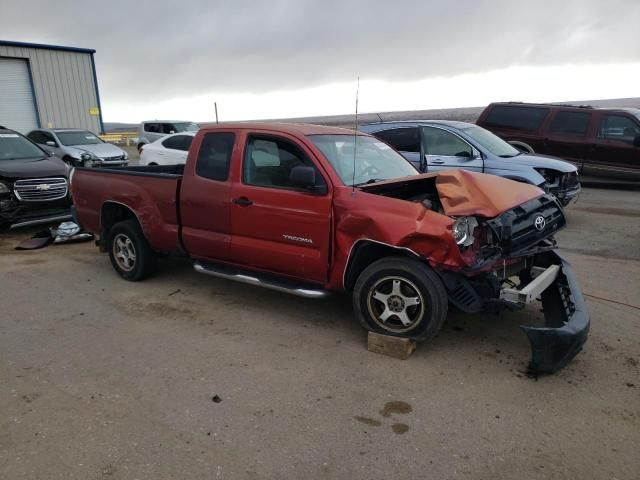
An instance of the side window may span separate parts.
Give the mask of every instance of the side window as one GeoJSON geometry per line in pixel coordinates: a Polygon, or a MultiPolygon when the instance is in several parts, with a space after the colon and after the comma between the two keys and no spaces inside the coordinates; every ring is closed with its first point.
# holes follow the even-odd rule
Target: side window
{"type": "Polygon", "coordinates": [[[604,115],[601,121],[598,130],[598,138],[612,140],[616,140],[631,144],[633,145],[636,135],[640,134],[640,126],[630,118],[622,115],[604,115]]]}
{"type": "Polygon", "coordinates": [[[423,132],[424,150],[426,155],[450,156],[471,158],[473,151],[472,147],[464,141],[455,135],[445,130],[439,128],[423,127],[423,132]]]}
{"type": "Polygon", "coordinates": [[[166,139],[162,141],[162,144],[165,148],[170,149],[186,151],[188,150],[192,139],[192,137],[184,135],[176,135],[166,139]]]}
{"type": "Polygon", "coordinates": [[[549,108],[539,107],[517,106],[504,106],[498,105],[491,109],[484,122],[485,125],[527,131],[534,131],[539,129],[549,112],[549,108]]]}
{"type": "Polygon", "coordinates": [[[155,133],[161,133],[160,124],[154,123],[145,123],[144,125],[144,129],[146,132],[155,133]]]}
{"type": "Polygon", "coordinates": [[[45,144],[46,140],[46,138],[42,132],[36,131],[31,131],[27,136],[29,139],[35,143],[40,144],[45,144]]]}
{"type": "MultiPolygon", "coordinates": [[[[243,166],[243,183],[251,185],[300,190],[290,182],[290,174],[292,169],[297,166],[310,166],[315,168],[314,164],[300,148],[289,141],[269,136],[259,136],[255,135],[250,137],[246,145],[243,166]]],[[[325,184],[322,177],[316,169],[316,185],[325,184]]]]}
{"type": "Polygon", "coordinates": [[[374,136],[385,142],[401,152],[420,153],[419,129],[416,127],[408,127],[406,128],[394,128],[373,133],[374,136]]]}
{"type": "Polygon", "coordinates": [[[46,143],[46,141],[53,141],[57,146],[58,144],[58,143],[51,133],[47,132],[41,132],[44,138],[43,139],[43,143],[46,143]]]}
{"type": "Polygon", "coordinates": [[[228,176],[230,161],[235,139],[234,133],[219,132],[221,133],[209,133],[205,135],[199,150],[196,166],[196,174],[199,176],[219,181],[226,181],[228,176]]]}
{"type": "Polygon", "coordinates": [[[583,112],[559,111],[555,116],[550,126],[549,131],[552,133],[563,134],[584,137],[587,131],[591,117],[591,113],[583,112]]]}
{"type": "Polygon", "coordinates": [[[162,129],[162,133],[168,134],[177,133],[178,133],[175,126],[173,124],[169,123],[163,123],[165,124],[161,124],[162,129]]]}

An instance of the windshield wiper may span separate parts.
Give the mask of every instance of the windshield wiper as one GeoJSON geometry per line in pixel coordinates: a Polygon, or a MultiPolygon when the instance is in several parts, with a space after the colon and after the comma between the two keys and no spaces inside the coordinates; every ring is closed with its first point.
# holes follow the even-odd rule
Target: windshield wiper
{"type": "Polygon", "coordinates": [[[355,187],[357,187],[374,183],[381,182],[379,181],[383,181],[386,179],[379,179],[373,178],[363,182],[352,185],[355,187]]]}

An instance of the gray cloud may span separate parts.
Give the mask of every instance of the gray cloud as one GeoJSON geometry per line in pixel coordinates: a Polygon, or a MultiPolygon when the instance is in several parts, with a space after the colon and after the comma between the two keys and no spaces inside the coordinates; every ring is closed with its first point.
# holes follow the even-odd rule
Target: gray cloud
{"type": "Polygon", "coordinates": [[[640,61],[640,3],[636,0],[584,0],[519,2],[503,0],[461,0],[448,2],[425,0],[384,2],[336,0],[273,0],[266,2],[193,0],[184,2],[101,2],[95,5],[82,1],[13,2],[1,8],[0,31],[4,39],[70,45],[95,48],[101,92],[113,101],[146,101],[211,92],[251,92],[308,87],[339,81],[351,81],[358,75],[366,79],[411,80],[484,71],[512,66],[629,62],[640,61]]]}

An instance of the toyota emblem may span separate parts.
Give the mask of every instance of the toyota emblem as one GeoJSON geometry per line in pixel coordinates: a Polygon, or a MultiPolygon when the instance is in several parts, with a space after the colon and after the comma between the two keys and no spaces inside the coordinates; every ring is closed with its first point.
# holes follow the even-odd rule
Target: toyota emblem
{"type": "Polygon", "coordinates": [[[534,221],[534,227],[535,227],[537,231],[543,231],[546,225],[546,221],[544,217],[541,215],[537,215],[534,221]]]}

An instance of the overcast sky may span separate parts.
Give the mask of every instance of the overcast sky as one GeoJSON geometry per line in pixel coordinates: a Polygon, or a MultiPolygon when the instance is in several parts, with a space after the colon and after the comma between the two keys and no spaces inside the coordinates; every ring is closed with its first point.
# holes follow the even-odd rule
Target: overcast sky
{"type": "Polygon", "coordinates": [[[478,106],[494,100],[551,101],[640,96],[640,0],[509,1],[505,0],[419,0],[369,1],[329,0],[212,1],[208,0],[118,2],[3,0],[0,10],[0,37],[5,40],[45,43],[95,48],[104,120],[109,121],[138,121],[144,118],[172,117],[203,121],[213,117],[213,101],[217,101],[222,119],[228,120],[352,113],[354,104],[356,77],[361,76],[360,105],[362,112],[470,106],[478,106]]]}

